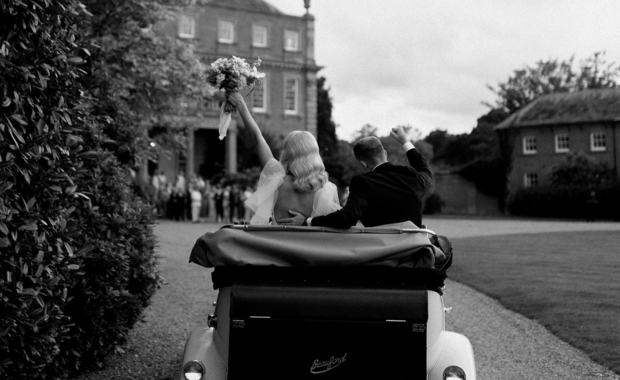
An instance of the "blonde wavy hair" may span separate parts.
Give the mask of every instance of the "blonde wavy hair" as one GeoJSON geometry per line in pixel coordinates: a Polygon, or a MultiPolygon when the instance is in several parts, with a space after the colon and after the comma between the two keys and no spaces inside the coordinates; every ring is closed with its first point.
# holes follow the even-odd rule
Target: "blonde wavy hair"
{"type": "Polygon", "coordinates": [[[324,165],[319,153],[319,149],[317,141],[311,133],[306,131],[293,131],[284,140],[282,152],[280,156],[280,161],[287,173],[294,177],[293,187],[302,192],[310,193],[322,188],[328,179],[328,174],[325,169],[324,165]]]}

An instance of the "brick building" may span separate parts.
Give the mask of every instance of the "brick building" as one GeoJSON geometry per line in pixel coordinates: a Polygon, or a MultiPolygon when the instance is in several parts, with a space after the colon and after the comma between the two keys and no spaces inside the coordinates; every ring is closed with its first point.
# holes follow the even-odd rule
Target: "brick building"
{"type": "MultiPolygon", "coordinates": [[[[267,73],[263,83],[255,88],[246,101],[257,123],[263,131],[278,139],[295,130],[306,130],[316,135],[317,127],[316,77],[320,67],[315,64],[314,53],[314,17],[308,13],[309,1],[297,0],[300,6],[306,6],[306,14],[300,17],[285,14],[263,0],[200,0],[183,10],[176,19],[165,24],[162,29],[167,33],[188,41],[192,44],[195,53],[206,66],[221,57],[239,56],[250,63],[259,57],[263,61],[259,71],[267,73]]],[[[218,140],[219,107],[223,98],[217,93],[214,98],[198,107],[203,117],[186,117],[186,122],[190,125],[187,153],[171,159],[160,158],[159,168],[169,174],[183,171],[188,175],[195,173],[207,178],[222,171],[233,173],[237,172],[238,132],[243,126],[239,117],[233,118],[227,137],[223,141],[218,140]]]]}
{"type": "Polygon", "coordinates": [[[583,152],[599,161],[607,164],[620,179],[620,89],[601,89],[544,95],[532,102],[495,127],[496,131],[509,148],[511,159],[511,168],[508,178],[508,190],[511,194],[520,189],[548,183],[552,168],[565,160],[565,155],[570,152],[583,152]]]}

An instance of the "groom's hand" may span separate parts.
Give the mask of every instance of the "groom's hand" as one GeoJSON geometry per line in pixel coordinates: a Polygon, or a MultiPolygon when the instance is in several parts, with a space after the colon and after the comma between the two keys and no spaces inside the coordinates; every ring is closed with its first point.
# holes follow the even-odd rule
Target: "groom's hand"
{"type": "Polygon", "coordinates": [[[390,133],[391,136],[402,145],[406,143],[408,140],[407,136],[403,128],[401,127],[394,127],[396,128],[392,128],[392,130],[390,133]]]}
{"type": "Polygon", "coordinates": [[[307,217],[300,213],[292,210],[287,211],[293,216],[289,218],[285,218],[277,220],[278,225],[279,224],[290,225],[299,226],[303,225],[307,218],[307,217]]]}

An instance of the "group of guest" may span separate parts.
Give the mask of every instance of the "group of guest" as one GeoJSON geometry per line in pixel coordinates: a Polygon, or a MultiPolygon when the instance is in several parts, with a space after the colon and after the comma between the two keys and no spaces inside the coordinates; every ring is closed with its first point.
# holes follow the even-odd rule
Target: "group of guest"
{"type": "Polygon", "coordinates": [[[209,220],[221,223],[233,223],[239,221],[249,221],[251,217],[251,210],[245,206],[244,202],[252,195],[253,189],[249,186],[244,188],[238,184],[227,185],[221,182],[214,185],[199,176],[192,175],[188,182],[183,174],[177,174],[174,182],[168,182],[167,178],[162,171],[153,174],[152,181],[153,197],[158,217],[181,221],[190,220],[195,223],[209,220]]]}

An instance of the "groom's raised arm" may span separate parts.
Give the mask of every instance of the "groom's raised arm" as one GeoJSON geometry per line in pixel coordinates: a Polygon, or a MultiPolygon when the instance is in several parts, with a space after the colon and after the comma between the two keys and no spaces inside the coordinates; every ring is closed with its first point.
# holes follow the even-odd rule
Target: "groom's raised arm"
{"type": "Polygon", "coordinates": [[[432,178],[432,174],[425,158],[421,154],[413,145],[411,142],[406,142],[403,146],[406,151],[406,155],[409,162],[410,166],[418,176],[420,182],[418,186],[421,189],[425,190],[430,186],[432,178]]]}

